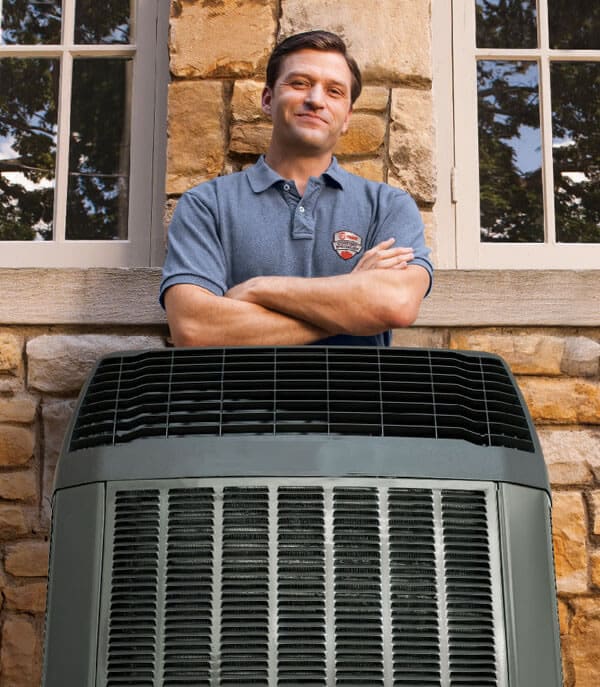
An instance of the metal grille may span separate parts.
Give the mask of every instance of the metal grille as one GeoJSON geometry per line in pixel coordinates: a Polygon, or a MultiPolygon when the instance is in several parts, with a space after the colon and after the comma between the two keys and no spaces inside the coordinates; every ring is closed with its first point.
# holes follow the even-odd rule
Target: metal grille
{"type": "Polygon", "coordinates": [[[510,447],[533,452],[534,448],[529,425],[510,374],[497,357],[456,352],[402,349],[302,347],[290,348],[173,349],[104,358],[91,380],[81,404],[70,441],[70,450],[129,442],[142,437],[201,435],[348,435],[461,439],[478,445],[510,447]]]}
{"type": "Polygon", "coordinates": [[[117,494],[115,506],[113,539],[112,544],[112,580],[110,602],[110,628],[108,640],[108,656],[107,683],[108,687],[151,684],[156,668],[156,634],[158,601],[159,497],[157,490],[135,490],[117,494]]]}
{"type": "Polygon", "coordinates": [[[495,492],[494,485],[457,483],[396,480],[264,480],[253,479],[240,486],[230,479],[216,480],[208,487],[199,480],[179,480],[171,489],[168,482],[146,490],[109,485],[106,549],[102,604],[108,618],[105,637],[100,641],[100,677],[99,686],[136,685],[317,685],[453,687],[472,685],[505,687],[505,658],[497,653],[505,644],[501,618],[502,588],[493,547],[497,545],[495,492]]]}

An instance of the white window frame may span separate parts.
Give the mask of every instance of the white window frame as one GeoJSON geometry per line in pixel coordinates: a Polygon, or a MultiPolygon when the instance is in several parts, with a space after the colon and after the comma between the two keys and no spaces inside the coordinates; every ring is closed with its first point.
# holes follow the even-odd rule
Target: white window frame
{"type": "Polygon", "coordinates": [[[438,102],[437,135],[439,196],[436,211],[439,227],[441,218],[452,217],[455,229],[439,242],[440,266],[464,269],[596,269],[600,268],[600,244],[570,244],[557,242],[554,221],[552,146],[552,112],[550,98],[550,63],[561,60],[600,61],[600,51],[551,50],[549,46],[547,0],[538,0],[538,48],[518,50],[483,49],[475,47],[476,23],[475,0],[452,0],[444,3],[433,0],[434,62],[434,91],[438,102]],[[543,141],[543,171],[545,223],[545,243],[497,243],[480,241],[477,93],[476,59],[515,59],[536,61],[539,65],[540,85],[540,117],[543,141]],[[442,57],[453,55],[452,61],[442,57]]]}
{"type": "Polygon", "coordinates": [[[60,59],[60,71],[53,232],[53,239],[49,241],[0,241],[0,267],[121,267],[148,266],[161,263],[163,240],[164,177],[166,136],[166,92],[168,76],[167,32],[169,3],[164,0],[131,0],[134,42],[127,44],[101,45],[74,44],[75,0],[62,0],[62,45],[0,45],[0,57],[46,57],[60,59]],[[73,60],[78,57],[109,57],[131,57],[133,65],[131,104],[131,132],[128,234],[127,240],[66,240],[65,235],[69,152],[68,142],[71,108],[71,91],[73,60]]]}

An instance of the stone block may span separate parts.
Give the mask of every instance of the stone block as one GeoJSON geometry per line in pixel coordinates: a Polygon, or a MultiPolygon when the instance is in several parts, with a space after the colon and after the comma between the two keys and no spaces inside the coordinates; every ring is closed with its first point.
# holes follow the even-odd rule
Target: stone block
{"type": "Polygon", "coordinates": [[[7,545],[5,553],[5,571],[10,574],[16,577],[46,577],[48,572],[48,543],[43,541],[33,540],[26,540],[11,545],[7,545]]]}
{"type": "Polygon", "coordinates": [[[27,616],[10,614],[5,618],[2,628],[2,647],[0,653],[0,674],[2,678],[2,684],[8,687],[32,687],[40,684],[41,676],[41,641],[37,630],[34,624],[27,616]]]}
{"type": "Polygon", "coordinates": [[[42,613],[46,610],[47,582],[36,582],[13,586],[7,586],[3,590],[6,606],[9,610],[13,610],[30,613],[42,613]]]}
{"type": "Polygon", "coordinates": [[[340,156],[347,155],[361,155],[376,153],[384,143],[386,132],[386,124],[384,119],[377,115],[366,113],[357,112],[351,116],[349,129],[340,139],[333,153],[340,156]]]}
{"type": "Polygon", "coordinates": [[[277,3],[273,0],[217,0],[193,2],[179,0],[173,4],[170,31],[170,64],[172,73],[178,77],[226,78],[251,76],[264,70],[269,55],[275,43],[277,3]]]}
{"type": "Polygon", "coordinates": [[[432,250],[429,258],[433,265],[436,265],[438,261],[436,227],[436,221],[434,213],[430,210],[421,209],[420,211],[424,226],[425,244],[432,250]]]}
{"type": "Polygon", "coordinates": [[[594,551],[590,559],[591,573],[591,582],[594,587],[600,588],[600,551],[594,551]]]}
{"type": "Polygon", "coordinates": [[[465,332],[457,331],[452,333],[450,346],[455,349],[461,349],[485,351],[497,354],[503,357],[515,374],[556,376],[561,374],[561,363],[565,346],[564,341],[561,337],[532,334],[521,334],[515,335],[503,333],[496,330],[469,330],[465,332]]]}
{"type": "Polygon", "coordinates": [[[587,337],[567,337],[561,368],[564,373],[571,376],[593,377],[600,374],[600,343],[597,342],[587,337]]]}
{"type": "Polygon", "coordinates": [[[600,643],[598,639],[600,635],[600,599],[596,598],[578,599],[573,599],[574,614],[571,621],[569,635],[563,639],[563,649],[568,656],[572,665],[574,681],[573,687],[597,687],[600,683],[600,643]]]}
{"type": "Polygon", "coordinates": [[[44,432],[44,464],[49,464],[56,465],[62,446],[66,430],[73,414],[77,402],[73,399],[66,400],[50,400],[45,402],[42,409],[42,416],[44,432]]]}
{"type": "Polygon", "coordinates": [[[0,472],[0,498],[15,501],[32,501],[37,495],[37,476],[33,470],[20,471],[0,472]]]}
{"type": "Polygon", "coordinates": [[[590,501],[590,506],[592,521],[592,533],[595,535],[600,535],[600,490],[595,490],[590,493],[589,497],[590,501]]]}
{"type": "Polygon", "coordinates": [[[340,161],[340,165],[346,170],[351,173],[373,181],[380,182],[384,181],[384,167],[382,159],[367,159],[365,160],[346,160],[340,161]]]}
{"type": "Polygon", "coordinates": [[[31,458],[33,454],[35,445],[35,438],[34,433],[31,429],[12,425],[0,425],[0,467],[9,467],[23,465],[27,463],[31,458]]]}
{"type": "Polygon", "coordinates": [[[566,602],[560,599],[559,598],[558,602],[558,613],[560,633],[561,637],[564,635],[568,634],[569,629],[570,617],[571,613],[569,608],[566,602]]]}
{"type": "Polygon", "coordinates": [[[554,550],[558,592],[573,593],[581,593],[587,591],[588,573],[587,567],[588,563],[586,517],[582,495],[578,492],[556,492],[553,496],[553,508],[552,513],[554,550]]]}
{"type": "Polygon", "coordinates": [[[410,327],[408,328],[398,329],[393,331],[392,345],[396,347],[421,348],[433,348],[438,349],[447,347],[447,343],[446,339],[447,335],[446,331],[435,328],[428,328],[410,327]]]}
{"type": "Polygon", "coordinates": [[[12,394],[24,392],[25,388],[23,373],[19,376],[3,375],[0,374],[0,394],[12,394]]]}
{"type": "Polygon", "coordinates": [[[85,380],[96,362],[101,356],[114,352],[139,349],[153,349],[165,347],[163,338],[152,336],[70,335],[43,335],[30,340],[27,345],[28,369],[28,380],[30,387],[44,392],[64,395],[78,393],[85,380]]]}
{"type": "Polygon", "coordinates": [[[518,381],[534,421],[540,424],[600,424],[600,383],[591,381],[581,378],[565,378],[561,379],[538,377],[519,377],[518,381]]]}
{"type": "Polygon", "coordinates": [[[435,202],[435,175],[433,151],[435,140],[431,92],[406,88],[399,88],[392,91],[391,117],[389,141],[389,157],[391,162],[389,183],[407,191],[419,202],[431,204],[435,202]]]}
{"type": "Polygon", "coordinates": [[[22,506],[13,504],[0,504],[0,540],[6,540],[25,535],[29,530],[25,511],[22,506]]]}
{"type": "Polygon", "coordinates": [[[282,0],[280,27],[281,37],[317,27],[335,32],[344,38],[351,54],[358,62],[365,81],[400,83],[429,83],[431,75],[430,0],[378,0],[376,10],[360,0],[282,0]]]}
{"type": "Polygon", "coordinates": [[[220,82],[176,81],[169,86],[169,110],[168,127],[169,133],[167,157],[167,194],[179,194],[202,182],[215,177],[221,172],[224,162],[225,139],[222,121],[224,116],[223,87],[220,82]]]}
{"type": "Polygon", "coordinates": [[[26,394],[20,394],[10,397],[0,397],[0,422],[12,422],[29,424],[35,419],[38,403],[38,399],[32,395],[26,394]]]}
{"type": "Polygon", "coordinates": [[[246,80],[235,82],[231,102],[231,109],[232,119],[236,122],[254,122],[268,119],[267,115],[262,111],[261,104],[261,98],[264,85],[264,81],[246,80]]]}
{"type": "Polygon", "coordinates": [[[597,444],[597,437],[593,431],[584,430],[540,429],[538,433],[549,473],[550,481],[553,486],[590,484],[593,479],[593,474],[590,461],[597,444]]]}
{"type": "Polygon", "coordinates": [[[17,375],[22,367],[23,343],[23,338],[14,334],[7,332],[0,332],[0,374],[17,375]]]}
{"type": "Polygon", "coordinates": [[[230,150],[235,153],[246,154],[261,154],[267,151],[271,137],[272,126],[270,122],[266,121],[261,121],[256,123],[241,123],[233,124],[230,131],[230,150]]]}
{"type": "Polygon", "coordinates": [[[361,94],[354,104],[353,110],[356,111],[386,112],[389,104],[390,92],[388,88],[380,86],[363,86],[361,94]]]}
{"type": "Polygon", "coordinates": [[[71,419],[76,404],[76,400],[56,400],[45,402],[42,409],[42,414],[44,433],[43,463],[42,498],[42,524],[49,524],[51,513],[51,503],[56,465],[61,451],[67,428],[71,419]]]}

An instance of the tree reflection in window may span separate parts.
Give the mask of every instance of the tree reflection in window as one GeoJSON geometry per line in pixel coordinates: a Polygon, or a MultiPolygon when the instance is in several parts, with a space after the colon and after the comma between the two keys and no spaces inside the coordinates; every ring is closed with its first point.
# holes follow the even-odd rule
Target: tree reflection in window
{"type": "Polygon", "coordinates": [[[52,238],[52,225],[53,217],[59,71],[59,64],[57,59],[36,59],[2,58],[0,62],[0,167],[0,240],[48,240],[52,238]]]}
{"type": "Polygon", "coordinates": [[[558,242],[600,242],[600,63],[572,62],[556,62],[551,64],[551,77],[553,120],[554,195],[556,219],[556,233],[558,242]]]}
{"type": "Polygon", "coordinates": [[[38,0],[38,2],[27,2],[23,0],[0,0],[0,43],[5,45],[20,44],[28,45],[37,44],[60,44],[62,4],[61,0],[38,0]]]}
{"type": "Polygon", "coordinates": [[[481,241],[544,242],[541,164],[541,146],[538,91],[538,71],[536,62],[483,60],[478,62],[478,96],[480,195],[481,241]]]}
{"type": "Polygon", "coordinates": [[[133,5],[130,0],[104,0],[100,2],[96,0],[77,0],[75,8],[75,44],[125,44],[130,42],[131,9],[133,5]]]}
{"type": "MultiPolygon", "coordinates": [[[[552,114],[552,131],[543,136],[547,146],[552,141],[555,223],[555,235],[558,242],[584,243],[600,241],[600,52],[590,56],[590,60],[570,59],[568,53],[538,57],[537,3],[533,0],[475,0],[478,48],[498,51],[511,49],[532,50],[531,61],[514,59],[480,59],[477,66],[481,234],[481,241],[538,242],[544,241],[542,174],[542,136],[540,130],[540,105],[538,64],[550,72],[550,99],[552,114]]],[[[546,0],[550,50],[581,50],[600,51],[600,4],[596,3],[574,3],[570,0],[546,0]]]]}
{"type": "Polygon", "coordinates": [[[73,66],[73,80],[69,161],[69,177],[66,239],[127,239],[128,193],[130,142],[130,115],[127,95],[132,62],[126,59],[97,59],[76,59],[73,66]]]}

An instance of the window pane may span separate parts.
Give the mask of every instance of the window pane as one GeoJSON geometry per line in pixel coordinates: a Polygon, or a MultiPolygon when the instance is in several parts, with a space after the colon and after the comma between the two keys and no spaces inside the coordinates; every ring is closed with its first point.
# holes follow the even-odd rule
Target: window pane
{"type": "Polygon", "coordinates": [[[551,79],[553,134],[553,152],[557,241],[565,242],[600,242],[600,63],[563,62],[551,64],[551,79]]]}
{"type": "Polygon", "coordinates": [[[535,0],[476,0],[476,46],[482,48],[537,48],[537,31],[536,27],[537,13],[535,0]]]}
{"type": "Polygon", "coordinates": [[[596,50],[600,49],[600,5],[597,1],[591,2],[573,2],[573,0],[548,0],[550,47],[554,49],[587,49],[596,50]]]}
{"type": "Polygon", "coordinates": [[[27,59],[5,58],[0,60],[0,240],[48,240],[52,238],[52,223],[53,215],[59,69],[59,61],[54,59],[27,59]]]}
{"type": "Polygon", "coordinates": [[[68,200],[66,239],[127,239],[127,230],[130,142],[130,116],[129,97],[132,68],[131,59],[78,59],[74,61],[73,74],[68,200]]]}
{"type": "Polygon", "coordinates": [[[478,61],[478,111],[480,190],[481,241],[544,242],[541,165],[542,164],[537,63],[526,61],[478,61]]]}
{"type": "Polygon", "coordinates": [[[134,0],[104,0],[100,2],[96,0],[77,0],[76,5],[75,30],[75,43],[84,44],[121,44],[130,42],[131,22],[134,4],[134,0]]]}
{"type": "Polygon", "coordinates": [[[62,0],[0,0],[0,44],[61,44],[61,20],[62,0]]]}

